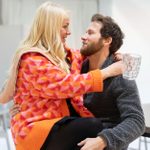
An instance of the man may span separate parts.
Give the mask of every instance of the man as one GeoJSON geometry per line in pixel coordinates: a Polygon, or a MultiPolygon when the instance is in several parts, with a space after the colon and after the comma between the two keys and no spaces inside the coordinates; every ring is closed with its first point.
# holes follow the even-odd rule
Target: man
{"type": "MultiPolygon", "coordinates": [[[[131,142],[144,133],[145,126],[143,112],[141,107],[139,95],[137,87],[135,81],[130,81],[125,79],[121,76],[116,76],[118,77],[114,77],[104,80],[104,89],[102,93],[89,93],[84,96],[84,104],[94,115],[96,117],[101,119],[104,128],[99,134],[98,132],[98,137],[94,138],[88,138],[78,144],[80,146],[82,146],[81,150],[103,150],[104,148],[107,150],[125,150],[131,142]]],[[[113,54],[122,46],[123,40],[124,35],[119,27],[110,17],[106,17],[99,14],[95,14],[92,18],[89,26],[87,30],[85,35],[82,37],[83,45],[81,49],[81,53],[89,58],[83,63],[82,73],[84,73],[97,68],[105,68],[113,62],[113,54]]]]}

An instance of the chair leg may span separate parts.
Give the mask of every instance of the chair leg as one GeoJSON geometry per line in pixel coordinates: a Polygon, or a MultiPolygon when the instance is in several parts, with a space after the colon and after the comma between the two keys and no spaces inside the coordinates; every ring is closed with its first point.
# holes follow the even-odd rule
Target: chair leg
{"type": "Polygon", "coordinates": [[[10,148],[9,138],[7,130],[7,125],[5,115],[2,115],[2,125],[5,132],[6,141],[8,150],[12,150],[10,148]]]}
{"type": "Polygon", "coordinates": [[[141,135],[139,138],[139,150],[141,150],[141,142],[144,142],[145,148],[145,150],[148,150],[147,139],[146,137],[142,137],[145,139],[142,139],[141,135]]]}
{"type": "Polygon", "coordinates": [[[147,140],[145,136],[144,138],[145,150],[148,150],[147,144],[147,140]]]}
{"type": "Polygon", "coordinates": [[[140,135],[139,140],[139,150],[141,150],[141,144],[142,140],[140,135]]]}

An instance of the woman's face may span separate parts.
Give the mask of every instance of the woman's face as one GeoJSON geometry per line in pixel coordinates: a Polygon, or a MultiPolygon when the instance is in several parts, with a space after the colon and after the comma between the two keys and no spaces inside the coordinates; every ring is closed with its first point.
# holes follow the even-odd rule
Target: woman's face
{"type": "Polygon", "coordinates": [[[61,41],[62,39],[63,44],[65,44],[67,36],[71,34],[70,30],[69,29],[69,23],[70,23],[69,19],[64,19],[63,24],[63,25],[60,32],[61,36],[61,41]]]}

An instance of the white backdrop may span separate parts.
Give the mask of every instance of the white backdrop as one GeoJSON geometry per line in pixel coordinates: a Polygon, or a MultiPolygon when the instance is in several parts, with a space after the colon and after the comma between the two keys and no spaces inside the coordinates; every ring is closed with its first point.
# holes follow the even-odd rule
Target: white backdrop
{"type": "Polygon", "coordinates": [[[150,8],[150,1],[148,0],[127,0],[123,1],[119,0],[100,0],[101,4],[100,5],[100,10],[103,14],[112,16],[121,27],[124,33],[125,33],[125,37],[124,44],[121,49],[121,52],[129,52],[138,53],[143,56],[142,57],[142,62],[139,75],[137,79],[136,79],[138,86],[141,98],[142,103],[146,103],[150,102],[149,92],[150,92],[149,88],[150,78],[150,70],[149,72],[150,66],[150,8]]]}
{"type": "MultiPolygon", "coordinates": [[[[98,11],[98,4],[97,6],[98,0],[50,0],[51,2],[55,2],[62,5],[70,11],[71,21],[71,30],[73,34],[69,40],[69,44],[73,47],[75,48],[79,48],[80,46],[80,39],[81,35],[87,26],[87,25],[89,22],[92,15],[98,11]]],[[[42,3],[48,0],[1,0],[2,2],[2,17],[1,17],[4,24],[5,25],[20,25],[24,26],[23,34],[24,33],[26,33],[26,31],[30,25],[31,22],[35,13],[36,8],[42,3]]]]}

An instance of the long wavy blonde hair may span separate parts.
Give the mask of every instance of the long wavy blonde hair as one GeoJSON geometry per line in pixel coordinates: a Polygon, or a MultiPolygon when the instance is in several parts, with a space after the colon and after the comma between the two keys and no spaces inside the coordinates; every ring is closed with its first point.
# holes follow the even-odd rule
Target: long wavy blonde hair
{"type": "Polygon", "coordinates": [[[65,59],[66,55],[63,43],[62,44],[61,38],[60,31],[63,25],[63,21],[68,18],[68,12],[60,6],[50,2],[44,2],[38,9],[35,16],[33,23],[29,32],[29,33],[25,39],[20,45],[16,52],[11,66],[9,75],[7,80],[6,80],[4,88],[0,91],[0,103],[5,103],[9,101],[13,98],[15,92],[18,69],[20,59],[23,54],[29,52],[38,52],[40,53],[49,59],[52,63],[56,65],[62,69],[66,72],[69,73],[69,67],[65,59]]]}
{"type": "Polygon", "coordinates": [[[65,59],[66,55],[63,44],[61,40],[60,33],[61,27],[62,29],[64,19],[69,18],[68,13],[67,11],[58,5],[51,2],[45,2],[38,8],[29,33],[18,49],[17,51],[19,51],[32,48],[32,47],[36,47],[43,50],[46,50],[53,59],[53,63],[54,62],[61,68],[68,73],[69,71],[69,67],[65,59]]]}

